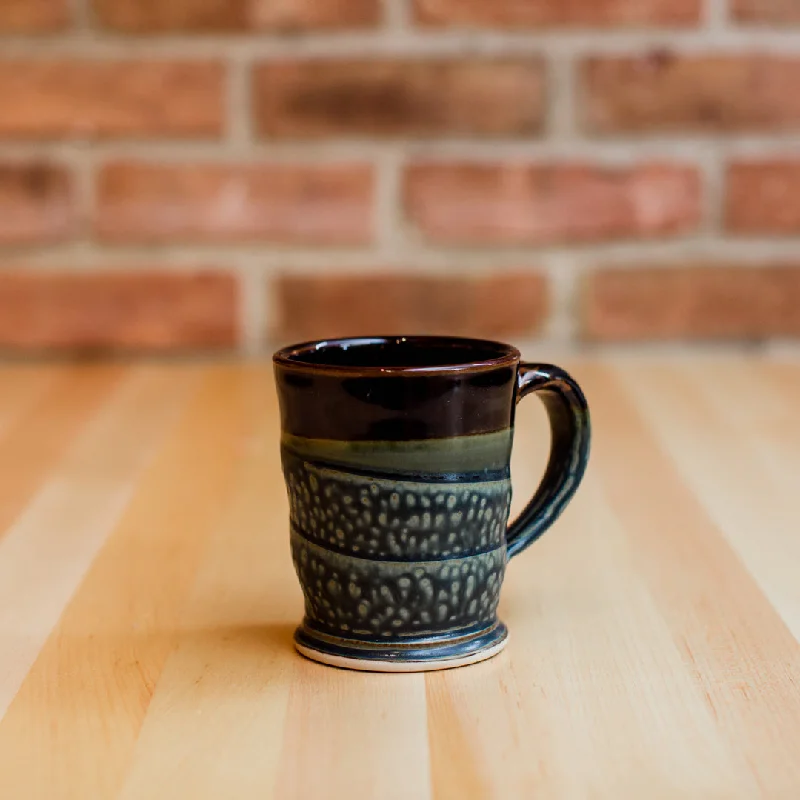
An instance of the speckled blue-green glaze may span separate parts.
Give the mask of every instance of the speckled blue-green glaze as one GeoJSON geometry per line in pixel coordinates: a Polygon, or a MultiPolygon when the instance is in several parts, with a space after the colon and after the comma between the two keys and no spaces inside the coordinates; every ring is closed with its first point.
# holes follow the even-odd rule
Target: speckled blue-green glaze
{"type": "Polygon", "coordinates": [[[506,561],[504,548],[460,558],[413,562],[397,562],[363,559],[332,552],[311,543],[294,531],[291,540],[294,563],[305,592],[307,619],[318,629],[349,636],[388,637],[429,636],[479,625],[488,626],[494,622],[506,561]]]}
{"type": "MultiPolygon", "coordinates": [[[[306,461],[308,448],[296,439],[283,442],[282,455],[284,473],[290,504],[290,518],[293,529],[304,538],[324,548],[364,558],[408,561],[462,556],[503,547],[511,494],[508,467],[464,471],[451,453],[462,445],[458,438],[424,442],[432,463],[446,464],[447,471],[434,473],[408,469],[404,479],[400,470],[409,457],[384,443],[372,443],[368,450],[359,442],[359,455],[369,454],[370,458],[362,458],[360,472],[353,472],[355,464],[342,465],[343,458],[322,460],[322,442],[312,444],[317,461],[306,461]],[[390,466],[395,473],[377,472],[390,466]],[[384,462],[379,466],[366,466],[367,460],[374,464],[384,462]]],[[[508,448],[508,432],[469,438],[494,441],[496,453],[508,448]]]]}
{"type": "Polygon", "coordinates": [[[282,422],[281,457],[289,502],[292,558],[305,598],[305,616],[294,637],[302,652],[329,663],[348,665],[412,665],[414,669],[478,660],[498,651],[508,633],[496,614],[507,561],[538,538],[555,521],[578,487],[588,459],[590,433],[588,408],[577,384],[556,366],[520,364],[518,351],[501,343],[436,337],[398,338],[309,343],[280,351],[275,358],[282,422]],[[511,527],[507,526],[511,499],[510,464],[516,402],[528,393],[538,392],[547,409],[552,431],[551,454],[542,484],[511,527]]]}
{"type": "Polygon", "coordinates": [[[339,648],[336,652],[379,652],[382,658],[403,658],[410,646],[418,652],[424,639],[429,649],[465,651],[505,636],[496,614],[507,559],[505,537],[511,497],[508,469],[510,430],[480,436],[404,442],[359,442],[355,445],[285,436],[282,443],[282,460],[290,507],[292,557],[306,599],[302,640],[339,648]]]}

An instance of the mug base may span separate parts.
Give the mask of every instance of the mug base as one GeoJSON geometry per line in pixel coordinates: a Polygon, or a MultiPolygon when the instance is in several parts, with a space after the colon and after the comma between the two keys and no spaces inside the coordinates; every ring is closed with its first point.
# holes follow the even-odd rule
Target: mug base
{"type": "Polygon", "coordinates": [[[295,632],[295,647],[302,656],[325,665],[351,670],[390,673],[412,673],[450,669],[477,663],[492,658],[504,649],[508,641],[508,630],[502,622],[498,622],[493,628],[470,637],[454,637],[452,641],[438,640],[427,642],[407,642],[400,647],[389,644],[337,639],[319,633],[302,625],[295,632]]]}

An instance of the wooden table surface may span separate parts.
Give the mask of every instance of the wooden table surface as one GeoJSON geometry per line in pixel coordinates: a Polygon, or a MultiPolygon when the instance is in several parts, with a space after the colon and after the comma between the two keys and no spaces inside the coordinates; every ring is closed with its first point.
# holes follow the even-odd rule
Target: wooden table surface
{"type": "MultiPolygon", "coordinates": [[[[585,388],[593,412],[594,444],[587,480],[555,528],[510,565],[500,610],[512,633],[508,650],[485,664],[425,675],[379,675],[341,671],[304,661],[292,649],[291,636],[303,605],[289,556],[286,502],[278,458],[278,424],[270,363],[141,363],[8,365],[0,374],[0,799],[178,798],[444,798],[800,798],[800,364],[728,358],[588,360],[565,363],[585,388]]],[[[521,405],[512,467],[516,511],[540,475],[547,444],[543,409],[531,400],[521,405]]]]}

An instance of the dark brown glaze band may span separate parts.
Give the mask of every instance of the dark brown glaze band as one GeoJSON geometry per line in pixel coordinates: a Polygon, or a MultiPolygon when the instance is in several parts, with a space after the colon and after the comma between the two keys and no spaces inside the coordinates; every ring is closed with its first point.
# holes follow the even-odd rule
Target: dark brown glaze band
{"type": "Polygon", "coordinates": [[[508,428],[513,422],[519,352],[513,347],[483,340],[430,337],[386,337],[360,340],[336,340],[298,345],[278,351],[274,359],[277,388],[284,401],[281,406],[283,432],[312,439],[392,441],[451,437],[493,432],[508,428]]]}

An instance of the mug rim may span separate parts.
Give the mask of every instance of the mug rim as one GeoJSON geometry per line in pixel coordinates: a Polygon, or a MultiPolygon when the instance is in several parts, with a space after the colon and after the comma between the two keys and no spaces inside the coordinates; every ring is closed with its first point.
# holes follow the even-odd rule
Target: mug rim
{"type": "Polygon", "coordinates": [[[466,373],[513,365],[519,362],[521,354],[517,348],[510,344],[491,339],[444,335],[420,335],[359,336],[310,340],[285,346],[275,352],[272,358],[274,365],[289,369],[330,374],[353,374],[374,376],[391,375],[420,375],[466,373]],[[389,343],[428,346],[453,346],[495,349],[498,355],[488,358],[478,358],[468,361],[446,362],[428,365],[346,365],[302,360],[304,355],[330,348],[384,344],[389,343]]]}

